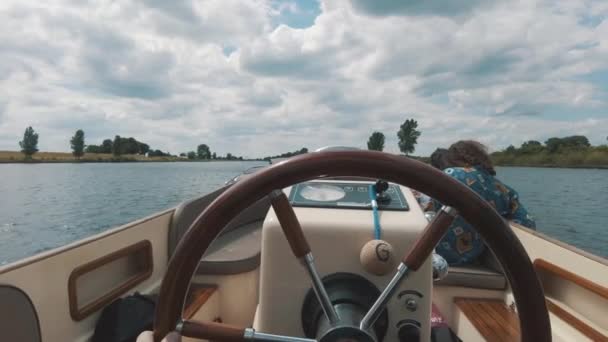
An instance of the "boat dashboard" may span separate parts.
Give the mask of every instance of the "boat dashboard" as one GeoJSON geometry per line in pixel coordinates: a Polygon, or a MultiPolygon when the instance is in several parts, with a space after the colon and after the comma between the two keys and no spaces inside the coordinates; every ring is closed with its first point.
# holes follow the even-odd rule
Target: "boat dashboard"
{"type": "MultiPolygon", "coordinates": [[[[302,183],[283,189],[292,206],[310,246],[316,267],[337,313],[356,322],[360,320],[397,271],[398,263],[426,226],[427,221],[411,190],[400,185],[370,180],[321,179],[302,183]]],[[[262,226],[259,301],[253,328],[263,331],[286,335],[318,338],[327,331],[329,323],[325,317],[311,287],[311,279],[300,261],[293,256],[274,211],[271,207],[262,226]]],[[[407,335],[409,341],[430,340],[430,330],[432,275],[431,256],[418,271],[412,273],[399,287],[372,329],[375,340],[400,341],[407,335]]]]}

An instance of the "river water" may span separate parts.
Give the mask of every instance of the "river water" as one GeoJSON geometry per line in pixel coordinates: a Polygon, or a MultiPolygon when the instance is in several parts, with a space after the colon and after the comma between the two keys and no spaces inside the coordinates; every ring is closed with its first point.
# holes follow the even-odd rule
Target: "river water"
{"type": "MultiPolygon", "coordinates": [[[[66,244],[168,208],[216,189],[243,170],[256,165],[264,165],[264,162],[210,162],[206,163],[94,163],[72,164],[0,164],[0,265],[9,262],[66,244]]],[[[525,168],[498,168],[498,177],[518,191],[522,202],[535,215],[538,230],[558,239],[598,255],[608,257],[608,170],[525,168]]]]}

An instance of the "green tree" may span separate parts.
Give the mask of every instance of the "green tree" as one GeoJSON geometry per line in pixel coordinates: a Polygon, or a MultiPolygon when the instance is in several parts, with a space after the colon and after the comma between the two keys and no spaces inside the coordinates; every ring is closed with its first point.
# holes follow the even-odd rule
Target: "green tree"
{"type": "Polygon", "coordinates": [[[545,141],[545,144],[547,149],[550,153],[554,153],[557,152],[557,151],[561,145],[561,139],[556,137],[552,137],[545,141]]]}
{"type": "Polygon", "coordinates": [[[144,143],[138,142],[137,141],[138,147],[138,153],[142,155],[144,155],[150,151],[150,149],[149,145],[144,143]]]}
{"type": "Polygon", "coordinates": [[[211,157],[211,153],[208,145],[204,144],[200,144],[197,148],[197,155],[199,159],[210,159],[211,157]]]}
{"type": "Polygon", "coordinates": [[[107,139],[103,140],[102,144],[100,147],[100,152],[96,152],[99,153],[106,153],[108,154],[113,152],[113,143],[111,139],[107,139]]]}
{"type": "Polygon", "coordinates": [[[215,159],[213,160],[217,159],[217,155],[214,151],[213,153],[212,155],[212,159],[215,159]]]}
{"type": "Polygon", "coordinates": [[[233,158],[232,154],[231,153],[227,153],[226,158],[228,160],[232,160],[233,158]]]}
{"type": "Polygon", "coordinates": [[[570,136],[562,138],[553,137],[548,139],[545,143],[547,150],[552,153],[560,152],[564,150],[585,150],[591,146],[587,137],[578,135],[574,136],[570,136]]]}
{"type": "Polygon", "coordinates": [[[520,152],[526,154],[533,154],[541,152],[543,148],[542,144],[538,141],[532,140],[530,140],[523,143],[520,148],[520,152]]]}
{"type": "Polygon", "coordinates": [[[591,145],[587,137],[578,135],[574,136],[569,136],[561,139],[563,140],[565,147],[582,149],[590,147],[591,145]]]}
{"type": "Polygon", "coordinates": [[[369,138],[368,142],[367,143],[368,150],[383,151],[385,141],[385,137],[383,133],[379,132],[373,132],[369,138]]]}
{"type": "Polygon", "coordinates": [[[85,135],[83,130],[80,129],[76,131],[74,136],[72,137],[70,141],[73,155],[78,159],[84,155],[85,141],[85,135]]]}
{"type": "Polygon", "coordinates": [[[158,150],[151,149],[148,153],[148,157],[166,157],[170,156],[170,153],[165,153],[160,150],[156,149],[158,150]]]}
{"type": "MultiPolygon", "coordinates": [[[[102,153],[106,153],[102,151],[102,147],[98,145],[87,145],[85,149],[85,152],[88,153],[95,153],[93,154],[102,153]]],[[[111,154],[111,151],[110,152],[111,154]]]]}
{"type": "Polygon", "coordinates": [[[26,128],[24,133],[23,140],[19,142],[21,148],[21,152],[25,154],[26,159],[31,159],[32,155],[39,151],[37,147],[38,143],[38,135],[31,126],[26,128]]]}
{"type": "Polygon", "coordinates": [[[187,158],[191,160],[195,159],[197,155],[194,151],[191,151],[187,153],[187,158]]]}
{"type": "Polygon", "coordinates": [[[113,142],[112,147],[112,154],[115,156],[119,156],[122,154],[122,150],[121,146],[122,140],[120,136],[118,135],[116,135],[113,142]]]}
{"type": "Polygon", "coordinates": [[[138,154],[140,150],[139,144],[136,139],[132,138],[134,137],[130,137],[128,138],[122,138],[120,141],[120,146],[121,154],[138,154]]]}
{"type": "Polygon", "coordinates": [[[417,130],[418,124],[416,120],[412,119],[407,119],[400,127],[400,129],[397,133],[399,140],[398,144],[400,151],[407,155],[415,151],[415,145],[417,144],[417,140],[421,134],[421,132],[417,130]]]}

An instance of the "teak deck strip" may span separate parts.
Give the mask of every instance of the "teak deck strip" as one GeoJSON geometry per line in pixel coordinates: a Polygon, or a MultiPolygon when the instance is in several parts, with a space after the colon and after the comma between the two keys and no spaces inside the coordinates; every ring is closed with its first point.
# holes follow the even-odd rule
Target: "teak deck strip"
{"type": "Polygon", "coordinates": [[[484,338],[489,341],[520,341],[520,336],[519,321],[516,313],[512,312],[505,304],[502,300],[469,298],[456,298],[454,301],[457,306],[465,315],[484,338]]]}

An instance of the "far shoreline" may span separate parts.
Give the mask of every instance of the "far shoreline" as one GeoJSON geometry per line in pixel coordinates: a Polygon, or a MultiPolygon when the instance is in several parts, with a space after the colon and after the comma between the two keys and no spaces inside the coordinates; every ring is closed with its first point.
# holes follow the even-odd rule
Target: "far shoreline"
{"type": "Polygon", "coordinates": [[[170,156],[154,156],[136,155],[132,154],[116,156],[110,154],[86,153],[80,158],[76,158],[72,153],[66,152],[38,152],[28,159],[20,151],[0,151],[0,164],[39,164],[46,163],[50,164],[65,163],[126,163],[175,162],[195,162],[246,161],[265,161],[258,159],[244,159],[234,158],[228,159],[224,158],[210,159],[189,159],[184,157],[170,156]]]}
{"type": "Polygon", "coordinates": [[[608,169],[608,165],[583,165],[579,166],[573,165],[555,165],[551,164],[545,165],[524,165],[526,164],[518,165],[511,165],[497,164],[494,166],[501,167],[518,167],[541,168],[546,168],[569,169],[608,169]]]}
{"type": "Polygon", "coordinates": [[[24,160],[0,160],[0,164],[71,164],[94,163],[99,163],[103,164],[110,163],[153,163],[157,162],[162,163],[183,163],[181,162],[190,163],[197,163],[220,162],[253,162],[255,161],[264,162],[264,160],[248,159],[233,159],[229,160],[225,159],[205,160],[165,160],[160,159],[144,160],[113,160],[108,159],[104,160],[32,160],[28,161],[24,160]]]}
{"type": "MultiPolygon", "coordinates": [[[[190,159],[179,157],[149,157],[138,155],[134,156],[130,155],[122,157],[118,157],[106,154],[90,154],[81,159],[76,159],[71,153],[61,152],[40,152],[41,158],[34,158],[30,160],[26,160],[20,152],[12,151],[0,151],[0,164],[63,164],[67,163],[71,164],[92,163],[152,163],[156,162],[165,163],[181,162],[190,163],[195,163],[199,162],[203,163],[212,162],[270,162],[263,159],[190,159]],[[10,157],[4,156],[10,152],[10,157]]],[[[519,167],[542,168],[581,169],[599,169],[604,170],[608,169],[608,165],[567,165],[545,164],[508,164],[496,163],[495,165],[499,167],[519,167]]],[[[428,163],[428,157],[409,157],[428,163]]]]}

